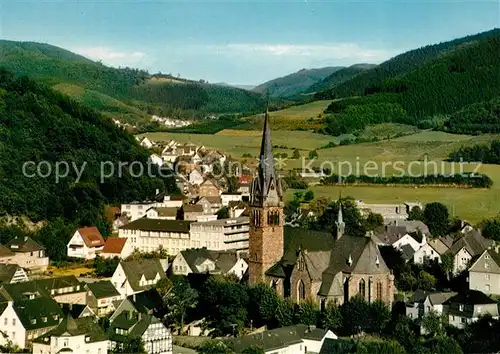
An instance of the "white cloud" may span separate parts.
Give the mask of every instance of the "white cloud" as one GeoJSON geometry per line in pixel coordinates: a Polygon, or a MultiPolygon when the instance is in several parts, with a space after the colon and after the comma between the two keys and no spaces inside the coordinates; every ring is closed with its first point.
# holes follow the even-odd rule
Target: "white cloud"
{"type": "Polygon", "coordinates": [[[250,43],[246,44],[229,44],[225,46],[217,48],[218,52],[234,55],[264,55],[278,57],[302,57],[319,60],[347,60],[355,62],[362,61],[379,62],[387,59],[394,54],[386,50],[365,48],[357,44],[351,43],[315,44],[314,45],[304,44],[269,44],[250,43]]]}
{"type": "Polygon", "coordinates": [[[136,52],[117,51],[110,48],[104,47],[92,47],[88,48],[77,48],[72,51],[87,57],[93,60],[100,60],[104,63],[113,66],[129,66],[138,64],[143,63],[147,56],[145,53],[136,51],[136,52]]]}

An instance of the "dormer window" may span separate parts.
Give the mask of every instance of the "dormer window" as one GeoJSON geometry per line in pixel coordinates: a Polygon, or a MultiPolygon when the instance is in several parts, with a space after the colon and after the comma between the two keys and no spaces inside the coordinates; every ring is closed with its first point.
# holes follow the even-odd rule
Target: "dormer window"
{"type": "Polygon", "coordinates": [[[31,324],[36,324],[36,319],[32,319],[30,320],[31,324]]]}
{"type": "Polygon", "coordinates": [[[56,314],[57,315],[53,315],[53,319],[56,320],[58,320],[58,315],[56,314]]]}
{"type": "Polygon", "coordinates": [[[47,317],[42,317],[42,321],[44,322],[47,322],[47,317]]]}
{"type": "Polygon", "coordinates": [[[49,342],[50,338],[49,337],[45,337],[44,340],[45,342],[49,342]]]}
{"type": "Polygon", "coordinates": [[[55,295],[55,291],[53,288],[51,291],[51,295],[55,295]]]}
{"type": "Polygon", "coordinates": [[[80,289],[80,285],[77,285],[76,287],[76,291],[79,291],[80,289]]]}
{"type": "Polygon", "coordinates": [[[464,307],[461,303],[459,306],[459,311],[461,311],[462,312],[464,308],[464,307]]]}
{"type": "Polygon", "coordinates": [[[85,342],[90,342],[90,336],[85,336],[85,342]]]}

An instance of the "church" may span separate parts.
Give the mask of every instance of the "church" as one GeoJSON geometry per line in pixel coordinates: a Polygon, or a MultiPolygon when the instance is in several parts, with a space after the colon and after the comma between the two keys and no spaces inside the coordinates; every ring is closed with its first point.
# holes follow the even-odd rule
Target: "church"
{"type": "Polygon", "coordinates": [[[271,285],[279,295],[297,302],[310,298],[323,305],[329,301],[341,304],[358,295],[369,302],[378,301],[391,305],[394,297],[394,277],[384,261],[376,244],[371,237],[350,236],[344,233],[345,225],[340,207],[335,229],[330,232],[322,232],[284,226],[283,204],[283,190],[280,178],[275,172],[268,113],[266,112],[257,174],[250,185],[249,284],[265,283],[271,285]]]}

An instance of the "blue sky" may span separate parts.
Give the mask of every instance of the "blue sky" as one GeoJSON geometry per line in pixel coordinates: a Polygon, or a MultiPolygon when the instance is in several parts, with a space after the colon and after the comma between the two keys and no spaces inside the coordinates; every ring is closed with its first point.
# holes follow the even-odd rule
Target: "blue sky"
{"type": "Polygon", "coordinates": [[[26,1],[0,0],[0,39],[45,42],[63,47],[113,66],[131,66],[145,68],[152,72],[179,73],[184,77],[236,84],[255,84],[305,68],[326,66],[349,65],[362,62],[378,63],[409,49],[491,29],[500,26],[500,0],[446,1],[310,1],[168,1],[106,0],[85,1],[26,1]]]}

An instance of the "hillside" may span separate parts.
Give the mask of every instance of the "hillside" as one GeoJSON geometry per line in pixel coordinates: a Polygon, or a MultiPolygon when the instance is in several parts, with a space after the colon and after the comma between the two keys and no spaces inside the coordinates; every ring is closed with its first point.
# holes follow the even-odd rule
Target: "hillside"
{"type": "Polygon", "coordinates": [[[252,91],[263,94],[268,93],[270,97],[288,97],[300,94],[306,91],[309,87],[335,72],[343,68],[344,67],[323,67],[325,68],[307,69],[303,69],[289,75],[271,80],[255,87],[252,91]]]}
{"type": "Polygon", "coordinates": [[[375,67],[375,64],[356,64],[351,66],[337,71],[326,77],[320,81],[310,86],[305,92],[310,93],[314,93],[324,91],[335,87],[343,83],[352,79],[356,76],[366,71],[375,67]]]}
{"type": "MultiPolygon", "coordinates": [[[[413,56],[407,53],[400,56],[407,65],[400,65],[391,73],[387,72],[382,76],[373,76],[391,67],[395,67],[394,59],[357,76],[332,90],[335,96],[348,87],[356,87],[357,91],[349,92],[359,96],[335,100],[325,112],[329,114],[325,120],[325,132],[336,135],[362,130],[366,125],[391,122],[413,125],[423,128],[441,128],[451,115],[467,105],[491,99],[500,94],[500,63],[497,56],[500,51],[500,30],[494,30],[475,36],[459,39],[436,46],[432,50],[422,49],[430,55],[424,55],[419,51],[413,52],[416,59],[413,63],[408,59],[413,56]],[[365,83],[364,78],[375,78],[371,81],[365,83]],[[401,71],[405,67],[412,67],[405,71],[401,71]],[[369,85],[364,87],[358,85],[369,85]]],[[[317,94],[316,98],[326,96],[317,94]]]]}
{"type": "Polygon", "coordinates": [[[130,174],[128,168],[123,169],[121,174],[111,172],[111,165],[117,168],[119,162],[129,163],[136,160],[146,169],[149,153],[138,145],[134,138],[94,111],[58,92],[25,78],[18,78],[4,70],[0,70],[0,175],[2,179],[0,186],[0,215],[28,216],[32,221],[44,220],[49,222],[48,226],[40,232],[44,235],[42,241],[47,247],[50,257],[54,256],[53,247],[62,246],[64,253],[68,234],[61,238],[56,237],[62,225],[69,230],[76,226],[97,225],[105,235],[109,231],[104,216],[104,205],[151,198],[157,189],[175,191],[176,187],[171,179],[153,178],[146,175],[136,178],[130,174]],[[61,178],[56,179],[55,168],[60,170],[61,178]],[[35,166],[40,164],[40,171],[37,175],[35,166]]]}
{"type": "Polygon", "coordinates": [[[369,93],[384,83],[384,81],[390,78],[401,74],[406,73],[442,56],[464,47],[471,45],[478,41],[493,37],[497,37],[500,33],[500,29],[493,29],[493,30],[452,40],[447,42],[427,46],[406,52],[397,56],[362,74],[338,86],[331,90],[317,93],[316,99],[328,99],[346,97],[369,93]]]}
{"type": "Polygon", "coordinates": [[[43,81],[49,85],[67,89],[69,85],[78,86],[68,91],[73,97],[111,117],[131,123],[143,122],[152,114],[198,119],[210,113],[256,112],[264,109],[265,105],[261,95],[240,89],[215,85],[162,75],[152,75],[143,70],[127,68],[118,69],[105,66],[99,62],[95,62],[60,48],[46,44],[27,42],[1,41],[0,42],[0,66],[19,75],[25,75],[43,81]],[[122,101],[121,107],[128,112],[125,116],[115,110],[117,104],[114,100],[122,101]],[[88,99],[82,95],[90,92],[93,97],[99,96],[100,100],[88,99]]]}

